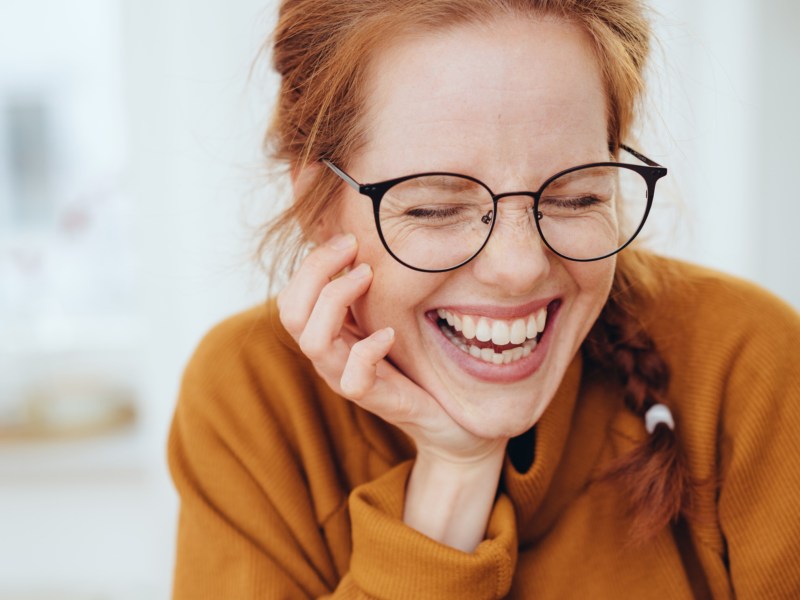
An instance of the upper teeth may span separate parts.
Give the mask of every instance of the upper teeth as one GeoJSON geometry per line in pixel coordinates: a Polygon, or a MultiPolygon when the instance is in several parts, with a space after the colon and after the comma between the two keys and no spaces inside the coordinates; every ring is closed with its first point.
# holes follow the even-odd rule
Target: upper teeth
{"type": "Polygon", "coordinates": [[[492,319],[483,316],[461,315],[445,309],[437,309],[439,318],[446,320],[449,325],[461,333],[464,338],[469,339],[477,338],[480,342],[487,342],[491,340],[494,345],[521,344],[528,339],[535,339],[545,328],[547,317],[547,309],[544,307],[524,318],[519,318],[511,320],[492,319]]]}

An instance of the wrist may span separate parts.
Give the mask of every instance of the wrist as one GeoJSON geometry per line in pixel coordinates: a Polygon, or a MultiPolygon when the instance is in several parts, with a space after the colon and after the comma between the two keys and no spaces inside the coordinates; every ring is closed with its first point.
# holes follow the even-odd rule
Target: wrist
{"type": "Polygon", "coordinates": [[[466,457],[443,456],[436,452],[419,452],[409,477],[404,508],[404,522],[432,539],[466,552],[472,552],[483,539],[494,502],[504,459],[506,440],[493,445],[478,456],[466,457]]]}

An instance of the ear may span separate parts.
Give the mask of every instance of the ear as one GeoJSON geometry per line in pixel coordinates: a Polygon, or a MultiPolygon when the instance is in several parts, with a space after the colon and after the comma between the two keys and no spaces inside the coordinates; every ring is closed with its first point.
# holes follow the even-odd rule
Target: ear
{"type": "MultiPolygon", "coordinates": [[[[302,165],[293,166],[290,174],[294,199],[298,198],[306,194],[317,181],[323,168],[322,163],[315,162],[302,165]]],[[[320,245],[341,231],[335,211],[327,211],[304,231],[305,236],[315,245],[320,245]]]]}

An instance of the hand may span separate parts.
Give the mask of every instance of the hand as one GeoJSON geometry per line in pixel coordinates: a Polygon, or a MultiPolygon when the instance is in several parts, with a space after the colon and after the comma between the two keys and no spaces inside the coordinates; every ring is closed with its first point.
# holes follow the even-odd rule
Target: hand
{"type": "Polygon", "coordinates": [[[458,425],[432,396],[386,361],[394,342],[394,330],[386,328],[365,335],[351,318],[350,306],[369,289],[373,271],[364,263],[340,277],[335,277],[356,258],[355,236],[336,236],[326,244],[312,251],[278,297],[278,306],[282,323],[319,374],[333,390],[402,430],[414,440],[417,456],[407,485],[403,518],[405,523],[432,538],[469,553],[483,540],[500,475],[507,440],[488,440],[471,434],[458,425]]]}
{"type": "Polygon", "coordinates": [[[334,391],[399,428],[413,439],[419,453],[437,462],[443,461],[461,464],[479,462],[505,446],[505,441],[481,439],[461,428],[431,395],[409,379],[386,360],[394,342],[394,331],[388,327],[365,335],[352,319],[349,308],[356,300],[367,292],[372,280],[372,271],[368,265],[362,264],[340,277],[335,277],[355,259],[357,247],[355,237],[349,234],[336,237],[312,251],[278,297],[278,306],[282,323],[322,378],[334,391]]]}

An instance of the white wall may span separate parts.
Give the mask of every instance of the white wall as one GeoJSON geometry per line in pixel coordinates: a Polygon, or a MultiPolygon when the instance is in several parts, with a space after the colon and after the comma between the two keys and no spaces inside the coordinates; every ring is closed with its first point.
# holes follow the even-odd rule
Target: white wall
{"type": "Polygon", "coordinates": [[[800,160],[800,148],[795,144],[800,128],[792,113],[800,103],[800,71],[795,65],[800,54],[800,3],[787,0],[760,2],[753,0],[657,0],[652,3],[659,13],[654,24],[662,46],[655,49],[650,91],[649,130],[645,133],[646,148],[671,169],[662,195],[657,194],[657,202],[671,202],[670,210],[662,210],[654,224],[660,231],[653,243],[662,252],[718,268],[756,281],[800,308],[800,271],[795,264],[800,256],[800,237],[793,231],[800,218],[800,189],[791,182],[800,160]]]}
{"type": "MultiPolygon", "coordinates": [[[[122,37],[126,161],[122,186],[132,205],[137,287],[138,359],[135,369],[141,411],[138,425],[129,433],[88,439],[42,443],[0,441],[0,599],[155,599],[168,597],[173,559],[177,502],[165,466],[166,436],[183,366],[203,333],[216,321],[265,297],[267,283],[251,262],[254,236],[250,216],[272,199],[259,178],[259,144],[268,111],[263,83],[248,83],[249,66],[269,28],[274,5],[258,1],[119,0],[119,28],[111,34],[122,37]]],[[[31,15],[30,30],[47,12],[60,15],[55,21],[87,17],[52,0],[34,0],[22,7],[1,6],[9,25],[31,15]]]]}
{"type": "Polygon", "coordinates": [[[796,182],[800,169],[800,119],[796,116],[800,103],[800,4],[795,0],[772,0],[760,3],[760,12],[755,22],[761,34],[757,68],[758,110],[762,118],[758,124],[755,144],[758,178],[753,203],[748,205],[748,214],[761,225],[752,235],[758,249],[757,277],[759,281],[791,302],[796,308],[800,308],[800,189],[796,182]]]}

